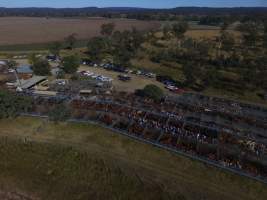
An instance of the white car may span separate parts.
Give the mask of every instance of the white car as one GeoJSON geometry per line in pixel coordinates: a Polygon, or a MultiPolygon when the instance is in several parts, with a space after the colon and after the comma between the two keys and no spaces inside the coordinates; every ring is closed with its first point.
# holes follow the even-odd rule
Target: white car
{"type": "Polygon", "coordinates": [[[172,91],[179,89],[175,86],[171,85],[167,85],[166,88],[167,89],[171,91],[172,91]]]}
{"type": "Polygon", "coordinates": [[[98,75],[95,75],[91,76],[93,79],[95,79],[99,76],[98,75]]]}
{"type": "Polygon", "coordinates": [[[88,76],[91,77],[95,74],[91,72],[92,73],[88,73],[88,76]]]}
{"type": "Polygon", "coordinates": [[[62,80],[64,81],[58,81],[57,84],[60,85],[66,85],[66,81],[62,80]]]}
{"type": "Polygon", "coordinates": [[[110,82],[114,79],[112,79],[108,77],[103,77],[102,80],[104,82],[110,82]]]}
{"type": "Polygon", "coordinates": [[[156,74],[152,73],[148,73],[146,76],[150,78],[156,78],[156,74]]]}
{"type": "Polygon", "coordinates": [[[137,75],[141,75],[142,73],[139,69],[136,73],[137,75]]]}
{"type": "Polygon", "coordinates": [[[87,76],[91,76],[95,74],[90,72],[89,72],[85,72],[84,75],[87,76]]]}

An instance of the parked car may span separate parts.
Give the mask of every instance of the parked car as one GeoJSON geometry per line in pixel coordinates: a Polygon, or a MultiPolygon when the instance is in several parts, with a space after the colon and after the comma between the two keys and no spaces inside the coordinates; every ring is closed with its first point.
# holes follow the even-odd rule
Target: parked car
{"type": "Polygon", "coordinates": [[[66,81],[64,80],[57,80],[56,83],[58,85],[64,85],[62,86],[66,85],[66,81]]]}
{"type": "Polygon", "coordinates": [[[145,75],[149,78],[156,78],[156,74],[152,73],[148,73],[145,75]]]}
{"type": "Polygon", "coordinates": [[[92,64],[90,63],[92,63],[90,59],[84,58],[81,60],[81,64],[85,65],[89,65],[88,66],[92,64]]]}
{"type": "Polygon", "coordinates": [[[14,73],[16,71],[13,69],[8,69],[8,73],[14,73]]]}
{"type": "Polygon", "coordinates": [[[103,82],[110,82],[114,79],[111,79],[111,78],[100,75],[100,77],[99,75],[96,79],[103,82]]]}
{"type": "Polygon", "coordinates": [[[172,92],[179,94],[183,93],[186,91],[184,90],[179,88],[174,85],[166,85],[165,88],[172,92]]]}
{"type": "Polygon", "coordinates": [[[46,59],[50,62],[58,61],[56,60],[58,59],[57,56],[53,55],[50,55],[46,56],[46,59]]]}
{"type": "Polygon", "coordinates": [[[89,71],[80,71],[82,72],[78,72],[83,76],[87,76],[90,77],[94,75],[94,73],[89,71]]]}
{"type": "Polygon", "coordinates": [[[170,76],[164,76],[158,75],[157,77],[156,75],[156,79],[157,81],[162,83],[166,85],[176,85],[175,79],[174,81],[170,76]]]}
{"type": "Polygon", "coordinates": [[[125,81],[124,82],[132,80],[131,79],[131,77],[125,74],[121,75],[118,75],[118,79],[121,81],[125,81]]]}
{"type": "Polygon", "coordinates": [[[136,75],[142,75],[142,71],[138,70],[136,71],[136,75]]]}

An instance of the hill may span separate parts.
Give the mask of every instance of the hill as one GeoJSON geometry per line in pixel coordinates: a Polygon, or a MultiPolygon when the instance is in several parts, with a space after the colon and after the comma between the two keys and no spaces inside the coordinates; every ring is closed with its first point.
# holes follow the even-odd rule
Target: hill
{"type": "Polygon", "coordinates": [[[218,8],[196,7],[180,7],[168,9],[153,9],[143,8],[121,7],[112,7],[100,8],[96,7],[74,8],[37,8],[33,7],[27,8],[6,8],[2,7],[0,10],[0,16],[27,16],[44,17],[48,16],[53,17],[63,17],[86,16],[105,16],[115,14],[135,14],[144,15],[154,13],[166,13],[180,15],[266,15],[267,11],[267,7],[251,7],[229,8],[218,8]]]}

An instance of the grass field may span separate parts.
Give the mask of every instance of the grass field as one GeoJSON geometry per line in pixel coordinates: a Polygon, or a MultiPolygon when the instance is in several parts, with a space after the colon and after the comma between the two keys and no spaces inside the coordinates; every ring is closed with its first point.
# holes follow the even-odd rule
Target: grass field
{"type": "Polygon", "coordinates": [[[0,20],[1,33],[0,38],[0,46],[26,44],[34,47],[34,44],[36,44],[36,48],[40,48],[46,43],[57,41],[62,41],[69,35],[74,33],[77,34],[77,38],[81,41],[92,37],[100,34],[100,29],[101,25],[105,23],[109,23],[113,22],[116,26],[116,30],[126,30],[135,27],[139,30],[148,30],[152,28],[156,28],[160,26],[160,22],[150,22],[133,20],[119,19],[90,18],[73,19],[69,18],[47,18],[13,17],[2,17],[0,20]]]}
{"type": "Polygon", "coordinates": [[[10,191],[21,191],[29,196],[47,200],[52,199],[151,199],[178,199],[186,200],[200,199],[236,200],[267,199],[267,186],[251,180],[228,173],[154,147],[149,145],[140,143],[93,125],[72,124],[54,124],[41,119],[23,117],[15,120],[0,120],[0,154],[1,158],[0,167],[0,192],[2,187],[10,191]],[[28,142],[23,141],[26,137],[28,142]]]}

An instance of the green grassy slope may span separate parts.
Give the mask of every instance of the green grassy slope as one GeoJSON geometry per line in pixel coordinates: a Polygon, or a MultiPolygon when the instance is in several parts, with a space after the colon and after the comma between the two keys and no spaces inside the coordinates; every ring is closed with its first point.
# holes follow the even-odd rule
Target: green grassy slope
{"type": "Polygon", "coordinates": [[[30,118],[19,118],[15,120],[0,120],[0,128],[0,184],[8,184],[21,190],[44,199],[152,199],[232,199],[236,200],[267,199],[267,186],[257,182],[222,171],[154,147],[131,140],[102,128],[91,125],[71,124],[54,124],[42,120],[30,118]],[[24,138],[28,138],[26,144],[24,138]]]}

